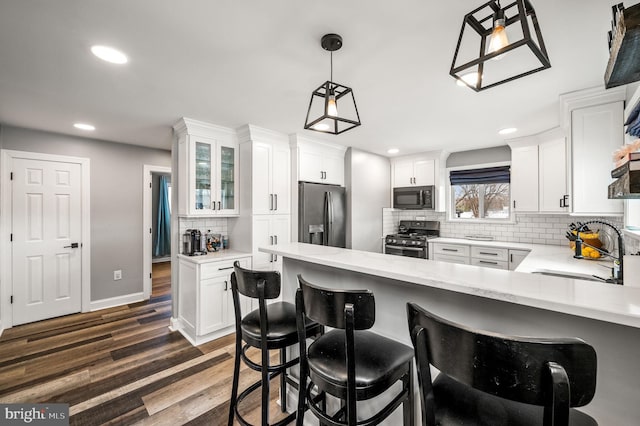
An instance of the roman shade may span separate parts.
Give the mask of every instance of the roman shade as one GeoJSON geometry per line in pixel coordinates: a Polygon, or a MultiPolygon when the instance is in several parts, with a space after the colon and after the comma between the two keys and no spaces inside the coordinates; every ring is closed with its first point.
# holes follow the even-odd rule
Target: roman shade
{"type": "Polygon", "coordinates": [[[474,169],[460,170],[450,172],[450,179],[451,185],[487,184],[496,183],[510,183],[510,166],[500,166],[498,167],[494,167],[474,169]]]}

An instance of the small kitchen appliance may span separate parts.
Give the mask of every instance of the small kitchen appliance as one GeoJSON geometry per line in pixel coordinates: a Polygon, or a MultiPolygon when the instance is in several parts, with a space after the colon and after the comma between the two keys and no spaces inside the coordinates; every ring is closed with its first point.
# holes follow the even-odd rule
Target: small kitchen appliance
{"type": "MultiPolygon", "coordinates": [[[[190,256],[194,256],[206,254],[207,253],[203,249],[203,243],[204,241],[202,237],[201,231],[197,229],[187,229],[183,235],[183,254],[190,256]]],[[[206,244],[204,249],[206,250],[206,244]]]]}
{"type": "Polygon", "coordinates": [[[414,209],[433,210],[435,207],[435,186],[413,186],[411,187],[399,187],[393,189],[393,208],[400,209],[414,209]]]}
{"type": "Polygon", "coordinates": [[[393,234],[385,236],[385,253],[387,254],[428,259],[428,240],[440,236],[440,222],[436,221],[406,221],[404,220],[400,222],[397,234],[393,234]]]}

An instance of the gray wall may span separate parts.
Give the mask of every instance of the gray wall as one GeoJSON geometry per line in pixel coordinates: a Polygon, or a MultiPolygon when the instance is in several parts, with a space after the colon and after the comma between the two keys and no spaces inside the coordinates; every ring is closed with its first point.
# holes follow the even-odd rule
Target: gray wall
{"type": "Polygon", "coordinates": [[[143,290],[142,228],[143,224],[142,204],[143,164],[171,167],[171,151],[160,150],[110,142],[7,126],[2,126],[0,137],[0,148],[6,149],[90,158],[90,180],[91,200],[90,204],[91,226],[91,300],[95,301],[139,292],[143,290]],[[122,280],[113,281],[113,270],[122,269],[122,280]]]}
{"type": "Polygon", "coordinates": [[[382,215],[382,209],[390,206],[390,162],[388,158],[350,147],[346,152],[345,159],[345,180],[347,203],[347,231],[346,246],[353,249],[374,252],[382,252],[382,239],[383,234],[382,215]]]}

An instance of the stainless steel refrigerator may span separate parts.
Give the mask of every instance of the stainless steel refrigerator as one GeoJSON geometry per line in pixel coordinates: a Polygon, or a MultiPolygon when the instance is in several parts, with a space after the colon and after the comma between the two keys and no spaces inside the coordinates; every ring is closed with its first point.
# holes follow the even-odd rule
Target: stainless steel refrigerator
{"type": "Polygon", "coordinates": [[[299,195],[298,242],[339,247],[345,247],[346,239],[346,223],[345,188],[340,186],[303,182],[299,182],[299,195]]]}

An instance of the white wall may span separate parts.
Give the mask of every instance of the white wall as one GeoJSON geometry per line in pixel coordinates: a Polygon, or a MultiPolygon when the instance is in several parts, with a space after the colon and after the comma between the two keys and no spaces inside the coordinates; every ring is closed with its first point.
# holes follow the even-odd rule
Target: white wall
{"type": "Polygon", "coordinates": [[[142,257],[143,243],[143,208],[142,204],[143,178],[143,165],[171,166],[171,151],[153,149],[130,145],[8,126],[2,126],[0,136],[0,148],[5,149],[89,158],[91,178],[91,200],[90,204],[91,224],[91,301],[94,301],[143,292],[143,261],[142,257]],[[122,280],[113,281],[113,270],[122,269],[122,280]]]}
{"type": "Polygon", "coordinates": [[[346,150],[345,161],[345,180],[347,204],[347,226],[346,247],[354,249],[375,252],[382,252],[383,222],[382,214],[384,208],[390,207],[390,163],[388,158],[352,148],[346,150]]]}

